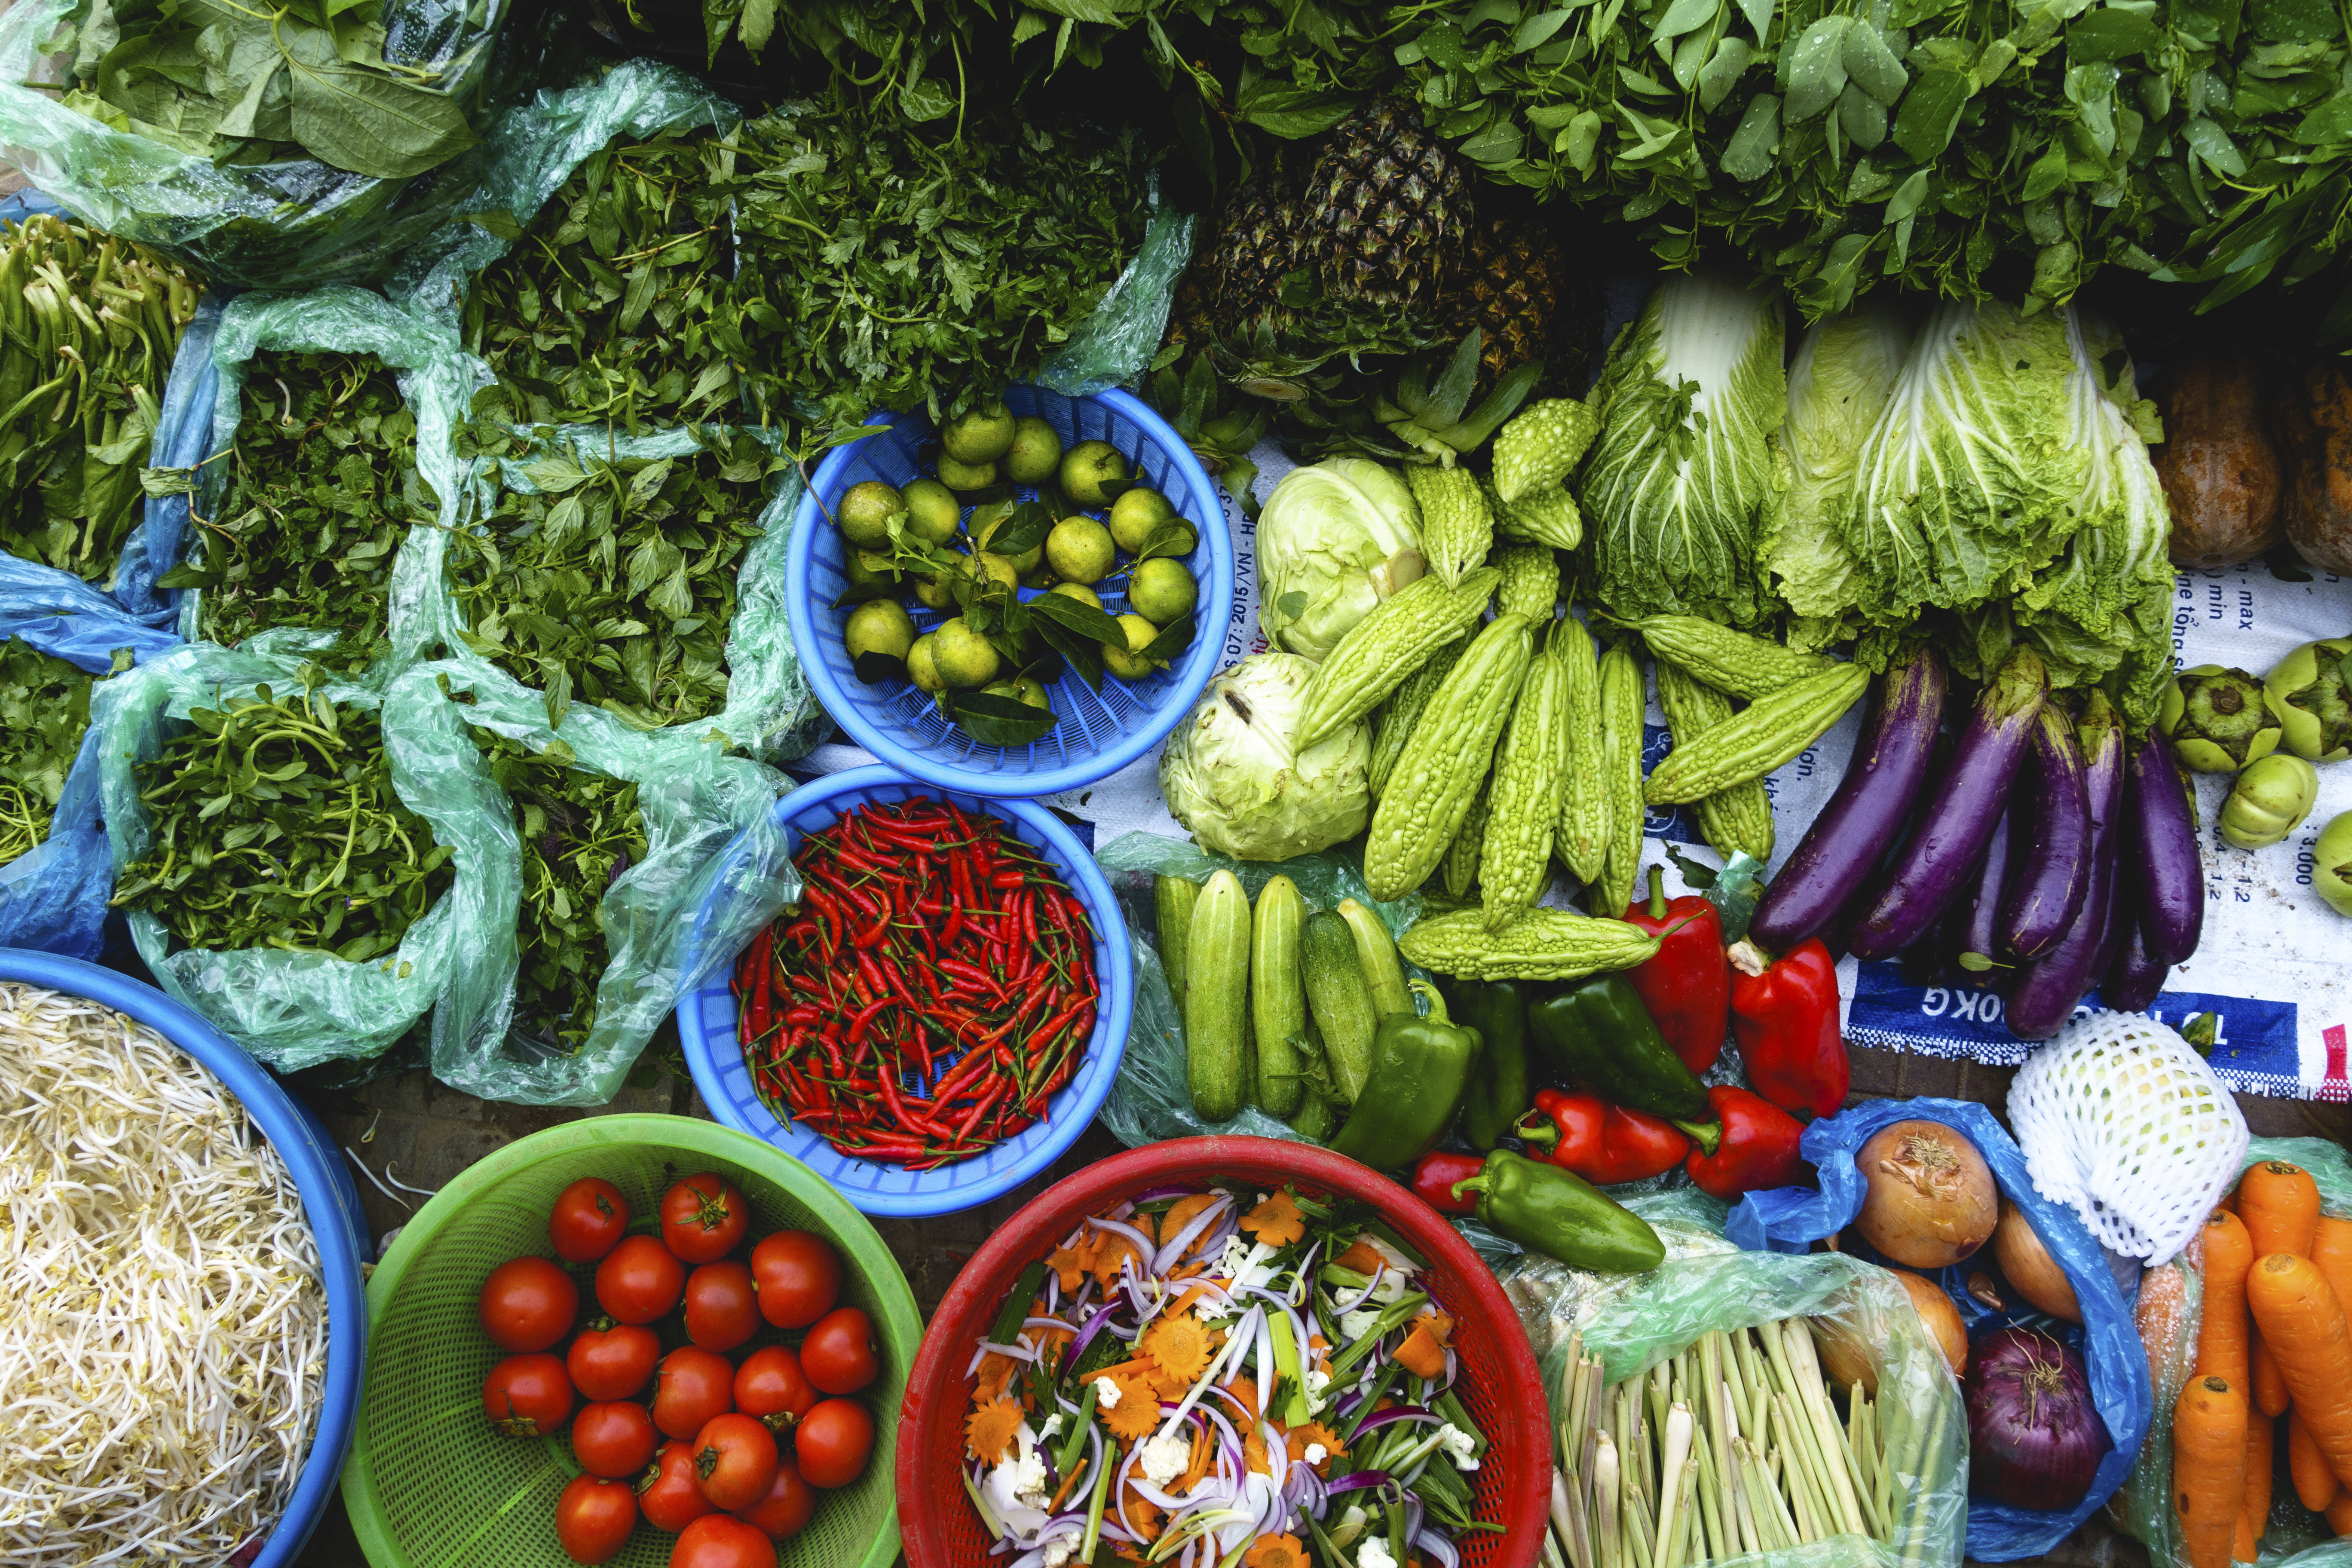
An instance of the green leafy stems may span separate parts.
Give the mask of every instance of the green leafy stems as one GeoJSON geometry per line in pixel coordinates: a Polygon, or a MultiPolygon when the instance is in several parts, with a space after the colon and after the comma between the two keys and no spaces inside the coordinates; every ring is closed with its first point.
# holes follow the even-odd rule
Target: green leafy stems
{"type": "Polygon", "coordinates": [[[142,800],[152,817],[150,847],[123,868],[112,905],[153,914],[181,945],[214,951],[271,947],[363,962],[393,951],[455,879],[449,849],[435,843],[430,825],[398,799],[375,710],[337,704],[322,689],[327,671],[306,663],[300,691],[278,697],[267,686],[189,714],[190,727],[135,767],[142,800]]]}
{"type": "MultiPolygon", "coordinates": [[[[70,662],[42,653],[20,637],[0,640],[0,867],[10,863],[46,841],[52,816],[88,728],[91,676],[70,662]]],[[[116,654],[116,671],[130,666],[129,650],[116,654]]]]}

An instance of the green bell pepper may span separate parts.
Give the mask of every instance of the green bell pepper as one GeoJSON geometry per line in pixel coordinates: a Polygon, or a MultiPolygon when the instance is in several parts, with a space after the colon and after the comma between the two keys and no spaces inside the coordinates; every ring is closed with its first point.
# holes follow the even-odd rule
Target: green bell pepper
{"type": "Polygon", "coordinates": [[[1426,1016],[1403,1012],[1384,1016],[1375,1031],[1366,1083],[1349,1116],[1328,1147],[1375,1169],[1387,1170],[1408,1164],[1431,1149],[1451,1126],[1483,1053],[1479,1032],[1452,1023],[1444,998],[1426,982],[1413,981],[1412,989],[1428,998],[1431,1011],[1426,1016]]]}
{"type": "Polygon", "coordinates": [[[1446,985],[1455,1018],[1479,1034],[1484,1045],[1484,1058],[1465,1094],[1459,1117],[1463,1137],[1482,1152],[1496,1148],[1532,1103],[1526,1047],[1528,1005],[1538,991],[1530,982],[1507,981],[1449,981],[1446,985]]]}
{"type": "Polygon", "coordinates": [[[1664,1256],[1663,1242],[1647,1223],[1570,1171],[1500,1149],[1489,1154],[1480,1173],[1453,1185],[1454,1197],[1476,1193],[1478,1219],[1524,1247],[1582,1269],[1638,1274],[1658,1267],[1664,1256]]]}
{"type": "Polygon", "coordinates": [[[1706,1089],[1667,1044],[1631,983],[1622,973],[1609,973],[1582,982],[1531,1005],[1528,1011],[1528,1038],[1543,1066],[1558,1078],[1585,1083],[1603,1100],[1675,1121],[1702,1121],[1713,1120],[1706,1089]]]}

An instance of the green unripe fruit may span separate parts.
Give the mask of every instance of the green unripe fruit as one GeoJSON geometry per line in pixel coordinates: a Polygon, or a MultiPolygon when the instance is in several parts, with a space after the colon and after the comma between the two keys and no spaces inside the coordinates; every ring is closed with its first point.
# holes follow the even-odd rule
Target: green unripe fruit
{"type": "Polygon", "coordinates": [[[1106,441],[1089,439],[1069,449],[1063,457],[1058,468],[1061,489],[1074,504],[1083,507],[1106,506],[1110,499],[1104,487],[1107,482],[1123,481],[1130,477],[1127,459],[1106,441]]]}
{"type": "Polygon", "coordinates": [[[1007,477],[1017,485],[1038,486],[1054,477],[1065,454],[1059,437],[1048,421],[1033,416],[1017,418],[1012,443],[1003,459],[1007,477]]]}
{"type": "Polygon", "coordinates": [[[1143,652],[1160,635],[1160,629],[1139,615],[1129,614],[1118,616],[1116,623],[1125,636],[1125,646],[1105,645],[1103,657],[1106,668],[1120,679],[1132,683],[1148,679],[1153,671],[1162,667],[1160,661],[1141,657],[1143,652]]]}
{"type": "Polygon", "coordinates": [[[935,611],[946,611],[955,603],[952,582],[971,570],[970,557],[958,556],[959,567],[953,570],[946,570],[917,580],[914,590],[917,600],[925,606],[935,611]]]}
{"type": "Polygon", "coordinates": [[[984,552],[973,558],[980,574],[985,581],[1001,584],[1010,589],[1019,586],[1020,575],[1013,562],[1003,556],[984,552]]]}
{"type": "Polygon", "coordinates": [[[1184,566],[1173,559],[1157,557],[1139,564],[1130,572],[1128,596],[1130,607],[1151,622],[1163,627],[1192,616],[1198,601],[1198,585],[1184,566]]]}
{"type": "MultiPolygon", "coordinates": [[[[1176,512],[1165,496],[1153,489],[1139,487],[1122,491],[1110,504],[1108,525],[1119,549],[1131,554],[1141,550],[1160,526],[1176,518],[1176,512]]],[[[1188,544],[1181,553],[1189,554],[1192,547],[1188,544]]]]}
{"type": "Polygon", "coordinates": [[[845,553],[845,574],[849,584],[857,587],[888,587],[896,584],[899,575],[887,553],[853,548],[845,553]]]}
{"type": "Polygon", "coordinates": [[[1091,518],[1075,517],[1058,521],[1048,536],[1045,546],[1046,560],[1059,576],[1075,583],[1091,584],[1109,574],[1116,555],[1110,531],[1091,518]]]}
{"type": "Polygon", "coordinates": [[[975,465],[993,464],[1013,447],[1016,432],[1014,416],[999,403],[992,403],[985,408],[974,409],[951,418],[940,433],[942,449],[958,462],[975,465]]]}
{"type": "Polygon", "coordinates": [[[907,658],[917,635],[908,611],[894,599],[871,600],[856,607],[847,617],[844,633],[845,647],[854,661],[866,653],[880,653],[903,660],[907,658]]]}
{"type": "Polygon", "coordinates": [[[935,697],[947,689],[947,684],[939,672],[933,658],[935,634],[925,634],[915,640],[908,652],[907,662],[909,679],[918,689],[935,697]]]}
{"type": "Polygon", "coordinates": [[[2242,848],[2257,849],[2282,842],[2305,819],[2315,803],[2320,786],[2317,770],[2309,761],[2285,753],[2277,753],[2257,760],[2240,775],[2220,813],[2220,829],[2225,840],[2242,848]]]}
{"type": "Polygon", "coordinates": [[[2325,901],[2337,913],[2352,918],[2352,810],[2337,815],[2321,832],[2315,846],[2314,887],[2325,901]]]}
{"type": "Polygon", "coordinates": [[[1051,592],[1098,610],[1104,607],[1099,595],[1091,587],[1080,583],[1066,582],[1054,585],[1051,592]]]}
{"type": "Polygon", "coordinates": [[[937,477],[941,483],[952,491],[967,492],[986,489],[997,483],[998,476],[995,463],[967,464],[943,453],[937,463],[937,477]]]}
{"type": "Polygon", "coordinates": [[[2282,749],[2314,762],[2336,762],[2352,755],[2352,638],[2335,638],[2305,644],[2293,651],[2264,678],[2264,692],[2272,711],[2282,726],[2282,749]]]}
{"type": "Polygon", "coordinates": [[[867,480],[852,487],[837,505],[836,522],[852,544],[870,550],[886,548],[888,543],[887,521],[906,512],[906,505],[898,489],[878,480],[867,480]]]}
{"type": "Polygon", "coordinates": [[[1011,694],[1018,700],[1035,708],[1050,712],[1052,709],[1048,691],[1044,684],[1033,677],[1023,676],[1013,682],[1011,694]]]}
{"type": "MultiPolygon", "coordinates": [[[[1007,511],[974,531],[974,542],[979,550],[989,551],[996,536],[1009,525],[1012,515],[1007,511]]],[[[1016,553],[997,552],[1012,563],[1017,574],[1024,574],[1035,569],[1045,555],[1042,544],[1016,553]]]]}
{"type": "Polygon", "coordinates": [[[961,616],[944,623],[931,635],[933,660],[940,679],[949,686],[959,689],[977,689],[995,679],[1002,661],[994,647],[961,616]]]}
{"type": "Polygon", "coordinates": [[[907,529],[919,539],[935,545],[944,544],[955,535],[960,525],[961,507],[951,491],[936,479],[923,478],[910,482],[901,493],[908,511],[907,529]]]}
{"type": "Polygon", "coordinates": [[[2164,695],[2158,723],[2183,765],[2195,772],[2224,773],[2237,771],[2275,752],[2282,738],[2282,727],[2270,709],[2261,684],[2248,672],[2207,664],[2184,670],[2164,695]]]}

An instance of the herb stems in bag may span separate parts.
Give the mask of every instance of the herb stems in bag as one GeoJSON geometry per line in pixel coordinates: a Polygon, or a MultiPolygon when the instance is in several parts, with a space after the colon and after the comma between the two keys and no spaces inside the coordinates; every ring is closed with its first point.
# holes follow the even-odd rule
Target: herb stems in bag
{"type": "MultiPolygon", "coordinates": [[[[91,675],[68,661],[46,655],[21,638],[0,639],[0,866],[5,866],[42,844],[88,726],[91,675]]],[[[128,666],[128,653],[118,655],[118,668],[128,666]]]]}
{"type": "Polygon", "coordinates": [[[162,393],[183,331],[194,315],[201,286],[182,268],[139,246],[40,214],[0,227],[0,331],[7,345],[0,359],[0,550],[96,581],[105,581],[144,503],[139,472],[147,460],[162,393]]]}
{"type": "MultiPolygon", "coordinates": [[[[737,574],[782,460],[749,433],[710,431],[708,446],[681,456],[651,459],[547,453],[520,465],[531,492],[509,488],[478,526],[452,537],[447,572],[468,647],[525,684],[543,691],[549,726],[558,729],[574,700],[598,706],[645,731],[707,717],[724,709],[727,694],[726,641],[737,605],[737,574]]],[[[478,421],[467,443],[477,450],[499,449],[496,427],[478,421]]]]}
{"type": "Polygon", "coordinates": [[[510,798],[521,847],[522,889],[518,938],[520,957],[510,1029],[542,1048],[565,1055],[577,1051],[590,1037],[596,1020],[596,992],[610,959],[600,904],[608,887],[647,853],[648,844],[635,784],[577,769],[572,750],[559,738],[537,753],[520,742],[478,726],[472,735],[488,755],[490,774],[510,798]]]}
{"type": "Polygon", "coordinates": [[[439,502],[415,462],[415,419],[402,401],[394,374],[373,354],[262,353],[248,363],[226,481],[213,517],[194,509],[190,559],[160,579],[161,587],[198,589],[197,636],[231,647],[256,632],[279,626],[330,628],[339,633],[333,647],[314,657],[342,672],[358,675],[388,648],[387,595],[394,563],[408,525],[436,516],[439,502]]]}
{"type": "Polygon", "coordinates": [[[363,962],[392,951],[454,880],[450,849],[436,844],[430,824],[398,799],[375,710],[338,704],[317,688],[324,671],[306,664],[304,690],[278,698],[268,686],[189,714],[191,727],[135,768],[142,799],[152,817],[150,847],[122,869],[113,906],[150,911],[184,946],[219,951],[267,946],[363,962]]]}

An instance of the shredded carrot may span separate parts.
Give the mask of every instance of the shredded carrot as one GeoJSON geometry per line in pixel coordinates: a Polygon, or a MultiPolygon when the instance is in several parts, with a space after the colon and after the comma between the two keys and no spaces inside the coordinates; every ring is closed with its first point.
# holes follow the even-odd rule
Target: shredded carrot
{"type": "Polygon", "coordinates": [[[1161,1217],[1156,1237],[1163,1246],[1181,1232],[1189,1222],[1213,1205],[1219,1199],[1215,1191],[1205,1191],[1179,1200],[1161,1217]]]}
{"type": "Polygon", "coordinates": [[[1173,1315],[1187,1315],[1205,1297],[1205,1287],[1195,1285],[1185,1291],[1169,1310],[1173,1315]]]}
{"type": "Polygon", "coordinates": [[[1302,1238],[1305,1234],[1305,1219],[1287,1189],[1276,1191],[1257,1205],[1240,1222],[1239,1229],[1253,1235],[1262,1243],[1271,1246],[1286,1246],[1302,1238]]]}
{"type": "Polygon", "coordinates": [[[1064,1247],[1055,1250],[1047,1258],[1047,1265],[1058,1277],[1061,1289],[1066,1292],[1075,1291],[1087,1268],[1081,1247],[1064,1247]]]}
{"type": "Polygon", "coordinates": [[[1215,1450],[1208,1440],[1206,1427],[1196,1427],[1193,1432],[1188,1465],[1172,1491],[1177,1495],[1188,1494],[1205,1477],[1215,1450]]]}
{"type": "Polygon", "coordinates": [[[1102,1232],[1100,1247],[1092,1264],[1092,1271],[1097,1282],[1107,1289],[1118,1283],[1123,1261],[1129,1258],[1135,1258],[1139,1267],[1147,1261],[1130,1239],[1124,1236],[1110,1232],[1102,1232]]]}
{"type": "Polygon", "coordinates": [[[976,1410],[967,1420],[967,1448],[971,1455],[992,1466],[1001,1462],[1005,1448],[1023,1422],[1023,1411],[1012,1401],[999,1400],[976,1410]]]}
{"type": "Polygon", "coordinates": [[[978,1379],[972,1396],[975,1405],[990,1405],[1002,1398],[1019,1363],[1011,1358],[991,1351],[984,1356],[977,1375],[978,1379]]]}
{"type": "Polygon", "coordinates": [[[1358,1237],[1347,1250],[1332,1260],[1338,1266],[1368,1276],[1377,1272],[1386,1262],[1385,1258],[1363,1237],[1358,1237]]]}
{"type": "Polygon", "coordinates": [[[1425,1317],[1416,1321],[1412,1331],[1397,1349],[1393,1360],[1418,1377],[1433,1380],[1443,1376],[1445,1366],[1444,1337],[1433,1331],[1430,1320],[1425,1317]]]}

